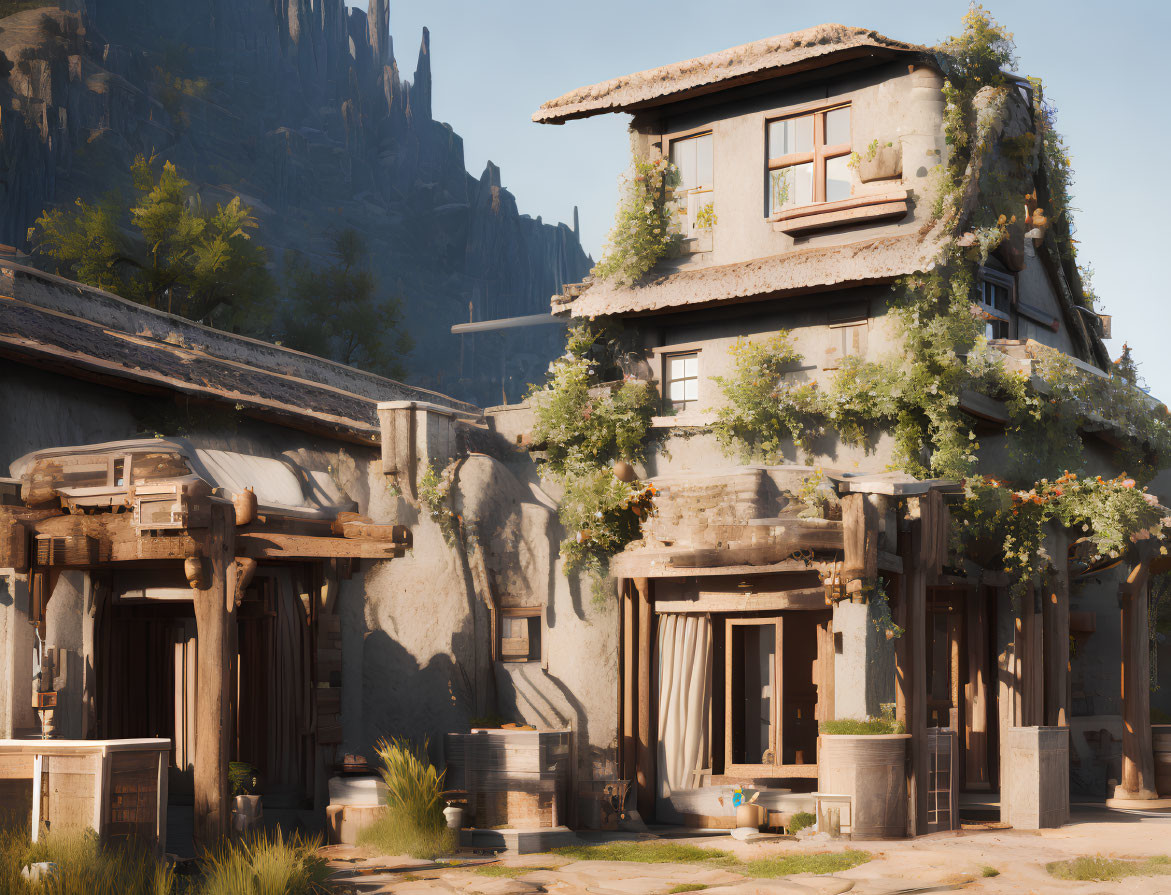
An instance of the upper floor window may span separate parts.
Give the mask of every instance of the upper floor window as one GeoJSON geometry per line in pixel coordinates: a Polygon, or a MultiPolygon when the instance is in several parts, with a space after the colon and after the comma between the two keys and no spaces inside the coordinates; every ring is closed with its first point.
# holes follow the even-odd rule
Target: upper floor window
{"type": "Polygon", "coordinates": [[[695,406],[698,400],[698,352],[683,353],[666,355],[663,359],[663,379],[664,413],[675,414],[695,406]]]}
{"type": "Polygon", "coordinates": [[[774,214],[784,209],[850,198],[851,180],[848,162],[851,149],[851,129],[850,106],[844,105],[817,112],[770,121],[767,130],[767,144],[769,187],[769,213],[774,214]]]}
{"type": "Polygon", "coordinates": [[[680,183],[674,194],[675,221],[679,232],[686,238],[696,237],[701,230],[710,229],[714,206],[713,147],[712,134],[709,132],[670,141],[670,160],[680,171],[680,183]]]}
{"type": "Polygon", "coordinates": [[[1011,328],[1013,304],[1013,281],[1010,277],[991,271],[983,271],[977,283],[977,294],[979,305],[985,320],[985,334],[988,339],[1004,339],[1011,338],[1011,328]]]}

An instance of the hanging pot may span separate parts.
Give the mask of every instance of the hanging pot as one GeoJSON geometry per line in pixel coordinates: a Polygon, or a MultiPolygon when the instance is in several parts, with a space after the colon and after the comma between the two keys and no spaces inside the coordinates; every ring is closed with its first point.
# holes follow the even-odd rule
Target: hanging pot
{"type": "Polygon", "coordinates": [[[632,464],[625,460],[619,459],[614,463],[613,472],[616,478],[620,481],[627,483],[634,482],[637,478],[637,474],[632,464]]]}
{"type": "Polygon", "coordinates": [[[255,520],[257,508],[257,498],[252,488],[248,487],[243,490],[235,493],[232,499],[235,512],[235,522],[237,526],[247,525],[255,520]]]}

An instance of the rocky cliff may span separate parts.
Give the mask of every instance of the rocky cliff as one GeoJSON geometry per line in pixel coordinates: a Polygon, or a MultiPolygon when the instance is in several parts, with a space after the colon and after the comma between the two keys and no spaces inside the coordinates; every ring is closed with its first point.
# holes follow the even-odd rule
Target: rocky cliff
{"type": "Polygon", "coordinates": [[[44,207],[98,196],[124,183],[133,154],[153,152],[176,163],[209,203],[240,193],[261,218],[261,237],[278,265],[286,249],[324,257],[331,232],[352,225],[366,235],[382,281],[404,297],[408,323],[418,345],[408,363],[412,382],[482,403],[515,400],[560,349],[557,326],[455,337],[448,332],[453,323],[548,312],[548,298],[563,282],[581,279],[591,265],[572,228],[522,216],[491,162],[478,179],[464,167],[462,140],[449,125],[432,119],[431,46],[425,29],[411,79],[400,74],[388,28],[389,0],[371,0],[368,12],[346,8],[342,0],[64,0],[68,9],[26,9],[0,21],[0,242],[21,245],[28,227],[44,207]]]}

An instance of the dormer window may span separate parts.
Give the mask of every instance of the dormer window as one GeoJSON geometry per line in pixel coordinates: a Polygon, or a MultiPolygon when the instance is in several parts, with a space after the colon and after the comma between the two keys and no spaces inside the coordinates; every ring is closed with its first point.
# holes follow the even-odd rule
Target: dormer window
{"type": "Polygon", "coordinates": [[[977,295],[979,306],[985,320],[985,334],[988,339],[1007,339],[1012,337],[1013,281],[1011,277],[986,269],[981,271],[977,286],[977,295]]]}
{"type": "Polygon", "coordinates": [[[670,161],[679,169],[680,183],[674,193],[674,218],[680,234],[686,239],[697,238],[702,231],[711,229],[713,218],[714,198],[713,151],[712,133],[708,132],[670,140],[670,161]]]}
{"type": "Polygon", "coordinates": [[[773,215],[786,209],[848,199],[851,192],[851,179],[848,161],[851,150],[851,115],[849,105],[840,105],[826,110],[769,121],[767,128],[767,140],[769,199],[769,214],[773,215]]]}

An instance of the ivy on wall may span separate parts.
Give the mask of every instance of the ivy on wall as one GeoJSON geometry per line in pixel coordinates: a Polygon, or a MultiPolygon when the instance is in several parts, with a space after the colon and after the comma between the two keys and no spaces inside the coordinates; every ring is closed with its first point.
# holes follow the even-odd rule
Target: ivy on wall
{"type": "Polygon", "coordinates": [[[528,397],[534,416],[532,440],[543,449],[542,471],[564,489],[558,516],[567,534],[560,546],[566,572],[585,571],[594,579],[596,593],[601,589],[610,558],[640,536],[640,522],[654,512],[654,488],[634,478],[616,465],[643,461],[657,399],[650,382],[624,377],[616,381],[604,381],[603,374],[613,372],[611,360],[613,345],[604,332],[587,323],[570,327],[565,354],[553,362],[545,385],[531,388],[528,397]]]}
{"type": "MultiPolygon", "coordinates": [[[[682,237],[672,229],[669,202],[673,189],[679,185],[680,175],[676,166],[664,158],[654,160],[634,160],[631,171],[623,180],[623,195],[603,259],[592,271],[595,277],[622,285],[631,285],[643,277],[659,261],[677,251],[682,237]]],[[[709,222],[714,225],[714,213],[709,222]]]]}

